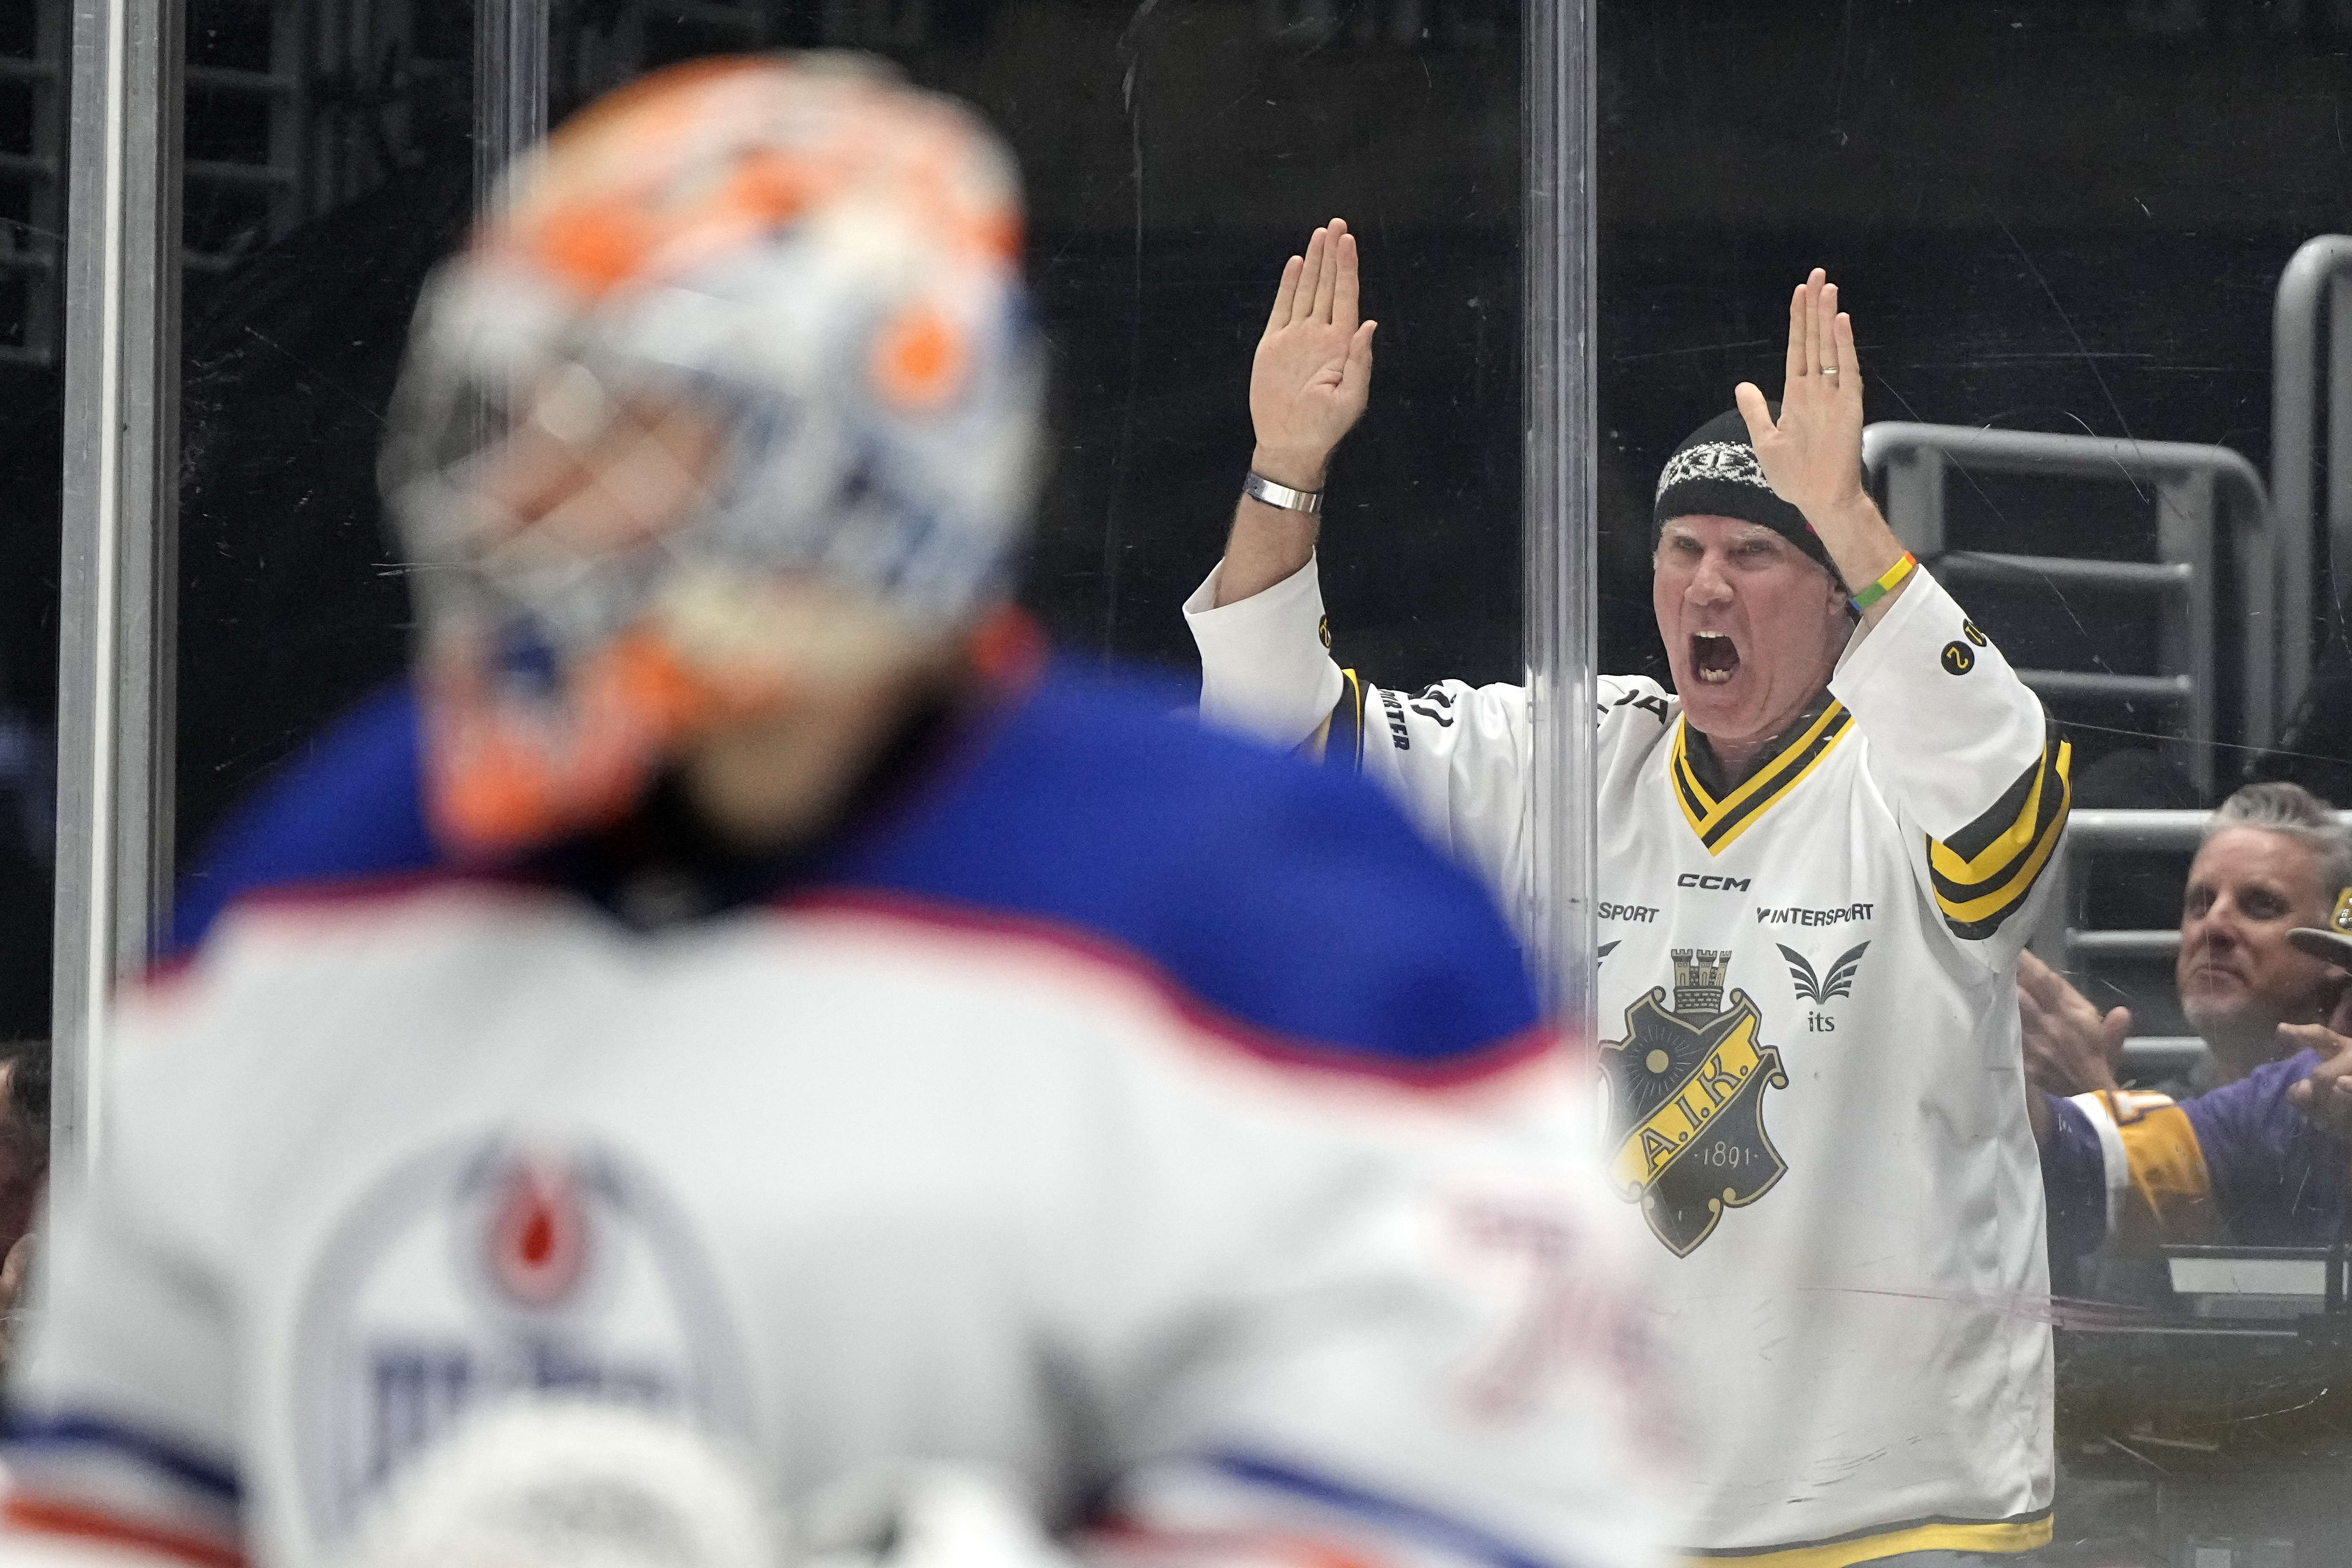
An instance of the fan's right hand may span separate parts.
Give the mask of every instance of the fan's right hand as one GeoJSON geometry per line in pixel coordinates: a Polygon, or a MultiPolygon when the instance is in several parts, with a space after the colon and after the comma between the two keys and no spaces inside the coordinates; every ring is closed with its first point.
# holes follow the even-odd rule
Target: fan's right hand
{"type": "Polygon", "coordinates": [[[2328,1027],[2320,1025],[2281,1025],[2277,1030],[2282,1056],[2292,1055],[2305,1049],[2315,1049],[2323,1060],[2305,1080],[2290,1086],[2285,1097],[2323,1130],[2341,1142],[2352,1142],[2352,1040],[2333,1032],[2328,1027]]]}
{"type": "Polygon", "coordinates": [[[1362,415],[1368,402],[1376,321],[1358,322],[1359,280],[1356,240],[1340,219],[1313,232],[1304,257],[1294,256],[1286,263],[1275,303],[1254,360],[1249,398],[1256,442],[1251,467],[1266,479],[1301,489],[1322,489],[1331,453],[1362,415]]]}

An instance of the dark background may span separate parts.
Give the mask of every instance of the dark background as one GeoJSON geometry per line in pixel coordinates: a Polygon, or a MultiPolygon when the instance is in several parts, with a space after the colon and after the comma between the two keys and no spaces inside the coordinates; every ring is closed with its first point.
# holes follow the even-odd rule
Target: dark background
{"type": "MultiPolygon", "coordinates": [[[[1888,0],[1607,0],[1601,11],[1603,666],[1662,674],[1645,590],[1650,482],[1665,453],[1748,378],[1777,380],[1788,288],[1812,264],[1830,267],[1858,322],[1873,416],[2228,444],[2267,470],[2271,299],[2279,270],[2302,239],[2352,225],[2346,103],[2352,4],[2068,0],[2014,5],[1888,0]]],[[[1519,666],[1520,58],[1517,6],[1489,0],[931,0],[919,31],[840,23],[856,7],[776,0],[761,23],[767,43],[864,42],[982,108],[1013,144],[1030,182],[1032,281],[1056,360],[1055,457],[1026,596],[1073,653],[1191,662],[1176,604],[1214,560],[1250,441],[1244,401],[1249,356],[1282,259],[1322,217],[1345,214],[1363,237],[1368,311],[1383,321],[1372,410],[1337,467],[1326,535],[1325,582],[1342,656],[1382,682],[1516,679],[1519,666]]],[[[419,0],[409,67],[319,95],[320,113],[382,133],[373,186],[274,238],[232,201],[191,190],[190,242],[231,260],[188,279],[179,779],[183,846],[404,654],[405,607],[373,499],[372,448],[423,269],[457,243],[470,199],[469,109],[463,61],[469,6],[419,0]]],[[[8,706],[40,727],[54,708],[58,401],[53,371],[0,367],[0,677],[8,706]]],[[[2063,507],[1958,486],[1956,532],[1969,543],[2132,556],[2148,549],[2153,515],[2129,497],[2084,495],[2063,507]]],[[[1971,606],[2020,661],[2085,668],[2126,662],[2147,631],[2115,607],[2008,597],[1971,606]]],[[[46,1018],[47,894],[37,848],[8,841],[0,883],[0,1032],[46,1018]]],[[[587,50],[633,25],[645,66],[726,46],[689,8],[612,3],[562,7],[561,38],[587,50]]],[[[191,0],[191,59],[236,67],[268,47],[267,0],[191,0]]],[[[219,94],[190,93],[191,156],[258,157],[251,117],[219,94]]],[[[2086,756],[2127,738],[2083,728],[2086,756]]],[[[18,119],[0,95],[0,141],[18,119]]]]}

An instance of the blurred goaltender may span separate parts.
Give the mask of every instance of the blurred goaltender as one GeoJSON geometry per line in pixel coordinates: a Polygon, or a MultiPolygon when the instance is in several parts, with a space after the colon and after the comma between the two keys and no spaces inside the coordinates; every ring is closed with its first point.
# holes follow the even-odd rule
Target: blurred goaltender
{"type": "MultiPolygon", "coordinates": [[[[1861,485],[1862,392],[1851,324],[1819,270],[1792,294],[1783,400],[1775,411],[1753,384],[1671,455],[1657,488],[1654,607],[1679,696],[1643,678],[1600,682],[1601,1009],[1612,1101],[1611,1176],[1663,1245],[1661,1353],[1686,1384],[1685,1421],[1700,1492],[1693,1548],[1711,1556],[1774,1555],[1819,1568],[1920,1552],[2024,1552],[2051,1534],[2051,1342],[2022,1302],[2046,1294],[2042,1205],[2019,1054],[2014,972],[2029,897],[2067,812],[2069,752],[1998,651],[1895,539],[1861,485]]],[[[1368,401],[1372,323],[1359,323],[1355,238],[1335,221],[1286,266],[1250,383],[1257,446],[1223,562],[1184,607],[1204,659],[1203,713],[1370,772],[1403,798],[1433,833],[1517,896],[1525,887],[1528,703],[1521,688],[1440,683],[1416,695],[1371,687],[1328,658],[1313,549],[1328,459],[1368,401]]]]}

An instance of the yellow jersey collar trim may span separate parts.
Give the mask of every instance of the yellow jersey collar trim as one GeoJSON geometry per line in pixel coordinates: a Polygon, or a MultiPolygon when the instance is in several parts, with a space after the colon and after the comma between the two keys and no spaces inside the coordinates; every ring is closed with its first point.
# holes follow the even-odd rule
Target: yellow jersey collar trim
{"type": "Polygon", "coordinates": [[[1719,853],[1777,801],[1794,789],[1852,729],[1852,715],[1834,698],[1795,739],[1718,801],[1708,793],[1689,759],[1687,749],[1688,716],[1678,716],[1671,750],[1670,775],[1677,802],[1692,830],[1711,854],[1719,853]]]}

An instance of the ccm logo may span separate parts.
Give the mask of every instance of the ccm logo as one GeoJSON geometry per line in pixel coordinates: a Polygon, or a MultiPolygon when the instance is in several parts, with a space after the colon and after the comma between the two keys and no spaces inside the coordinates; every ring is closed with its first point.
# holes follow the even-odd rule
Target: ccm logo
{"type": "Polygon", "coordinates": [[[1711,874],[1683,873],[1676,879],[1679,887],[1716,891],[1748,891],[1750,885],[1750,879],[1727,877],[1711,874]]]}

